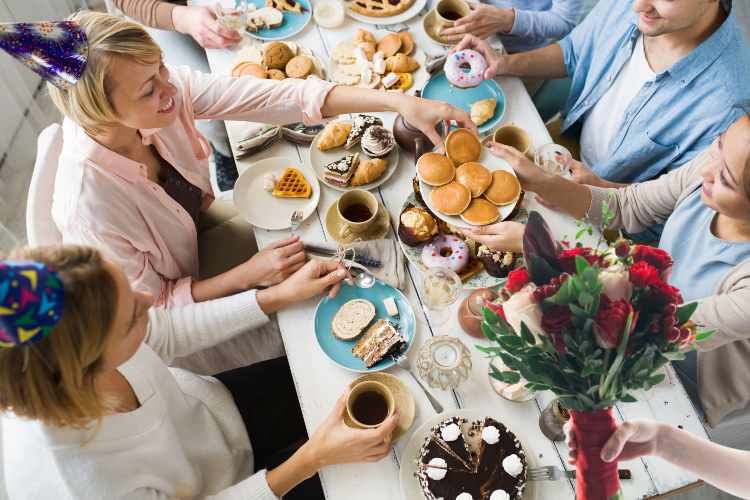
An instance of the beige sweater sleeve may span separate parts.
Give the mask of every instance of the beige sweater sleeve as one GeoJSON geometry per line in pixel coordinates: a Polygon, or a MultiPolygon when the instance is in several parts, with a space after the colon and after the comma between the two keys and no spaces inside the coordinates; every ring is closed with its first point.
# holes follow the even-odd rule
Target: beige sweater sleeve
{"type": "Polygon", "coordinates": [[[150,27],[172,31],[175,29],[172,21],[172,11],[177,4],[185,5],[184,1],[173,2],[166,0],[113,0],[115,6],[121,10],[128,16],[150,27]]]}
{"type": "Polygon", "coordinates": [[[602,203],[607,202],[615,217],[610,225],[612,229],[624,229],[629,232],[634,233],[640,232],[653,225],[664,223],[674,210],[677,204],[700,178],[700,169],[708,157],[709,153],[705,152],[694,159],[691,163],[663,175],[653,180],[630,185],[624,188],[607,188],[591,187],[592,199],[587,215],[587,219],[597,226],[601,224],[602,218],[602,203]]]}

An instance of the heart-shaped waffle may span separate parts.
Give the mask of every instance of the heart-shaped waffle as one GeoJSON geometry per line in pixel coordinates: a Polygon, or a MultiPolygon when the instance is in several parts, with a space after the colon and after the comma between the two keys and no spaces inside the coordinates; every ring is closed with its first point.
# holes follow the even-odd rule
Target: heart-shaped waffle
{"type": "Polygon", "coordinates": [[[272,193],[273,196],[281,198],[308,198],[312,195],[312,190],[311,186],[302,173],[295,168],[289,167],[284,170],[281,177],[276,184],[272,193]]]}

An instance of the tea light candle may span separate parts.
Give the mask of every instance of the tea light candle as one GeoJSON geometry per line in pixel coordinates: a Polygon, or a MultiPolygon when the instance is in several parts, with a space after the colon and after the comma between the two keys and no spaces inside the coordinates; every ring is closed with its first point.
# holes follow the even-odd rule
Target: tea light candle
{"type": "Polygon", "coordinates": [[[468,378],[472,365],[470,350],[457,338],[446,335],[438,335],[425,342],[420,349],[416,365],[421,378],[425,380],[431,387],[443,389],[454,388],[468,378]]]}

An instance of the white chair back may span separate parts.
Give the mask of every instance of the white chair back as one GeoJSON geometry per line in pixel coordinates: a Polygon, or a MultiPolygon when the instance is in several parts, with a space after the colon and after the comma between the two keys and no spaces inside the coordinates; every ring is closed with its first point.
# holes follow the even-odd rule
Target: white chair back
{"type": "Polygon", "coordinates": [[[62,128],[60,124],[52,124],[41,132],[38,138],[37,149],[37,155],[32,176],[27,199],[26,216],[27,236],[29,244],[33,246],[53,245],[62,243],[62,236],[52,218],[51,212],[55,181],[63,140],[62,128]]]}

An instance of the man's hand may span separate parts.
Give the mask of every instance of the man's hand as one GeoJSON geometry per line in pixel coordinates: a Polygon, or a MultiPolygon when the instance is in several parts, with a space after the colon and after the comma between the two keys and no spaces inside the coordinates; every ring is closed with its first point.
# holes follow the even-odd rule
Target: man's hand
{"type": "Polygon", "coordinates": [[[625,184],[608,181],[598,176],[588,167],[582,162],[575,160],[571,160],[568,165],[571,175],[572,180],[579,184],[608,188],[618,188],[626,186],[628,184],[625,184]]]}
{"type": "Polygon", "coordinates": [[[172,11],[172,18],[175,30],[181,33],[189,35],[194,38],[196,42],[204,48],[226,48],[235,45],[241,41],[241,36],[239,32],[227,28],[220,23],[212,9],[205,6],[177,6],[172,11]]]}
{"type": "Polygon", "coordinates": [[[452,27],[443,29],[440,34],[443,37],[452,42],[458,42],[466,35],[472,35],[481,39],[486,39],[498,32],[505,33],[509,33],[512,29],[515,19],[515,13],[514,9],[497,7],[485,4],[478,4],[470,3],[472,10],[470,14],[455,21],[452,27]]]}
{"type": "Polygon", "coordinates": [[[484,79],[491,79],[497,76],[506,74],[507,70],[507,56],[498,53],[495,49],[491,47],[487,41],[473,35],[466,35],[449,53],[454,53],[461,50],[470,49],[477,51],[484,57],[489,67],[485,70],[484,79]]]}

